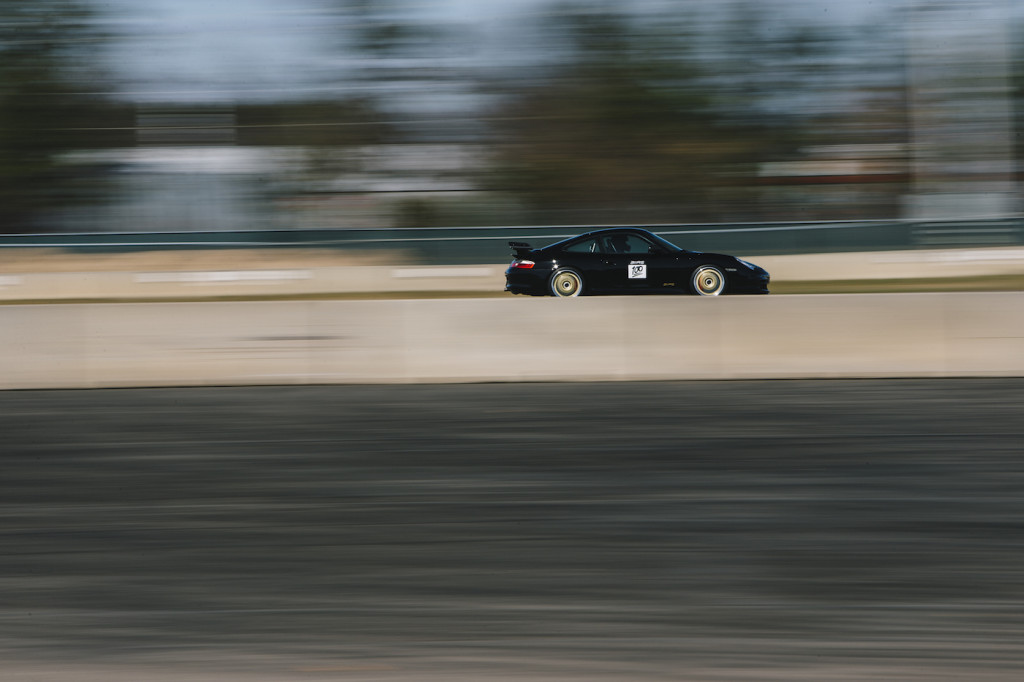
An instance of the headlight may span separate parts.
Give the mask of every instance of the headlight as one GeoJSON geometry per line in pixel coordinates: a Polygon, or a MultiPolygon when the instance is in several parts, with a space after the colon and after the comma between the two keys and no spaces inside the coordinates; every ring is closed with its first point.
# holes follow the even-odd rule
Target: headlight
{"type": "Polygon", "coordinates": [[[750,269],[750,270],[757,271],[759,267],[751,263],[741,259],[737,258],[737,262],[750,269]]]}

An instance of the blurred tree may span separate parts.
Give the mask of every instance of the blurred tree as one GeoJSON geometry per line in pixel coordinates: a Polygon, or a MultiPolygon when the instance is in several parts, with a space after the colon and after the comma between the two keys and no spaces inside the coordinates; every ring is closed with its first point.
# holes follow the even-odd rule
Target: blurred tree
{"type": "Polygon", "coordinates": [[[421,141],[425,139],[450,141],[461,132],[464,140],[479,133],[480,126],[468,125],[465,120],[466,101],[473,98],[479,64],[474,59],[481,39],[472,26],[440,15],[418,0],[333,0],[339,28],[338,48],[349,68],[339,69],[338,76],[346,81],[346,87],[368,100],[382,113],[399,122],[391,130],[393,142],[421,141]],[[461,118],[459,123],[445,124],[446,119],[461,118]]]}
{"type": "Polygon", "coordinates": [[[77,0],[4,0],[0,5],[0,233],[42,228],[38,221],[40,211],[90,194],[88,177],[72,174],[61,158],[63,153],[84,147],[117,143],[109,138],[97,138],[86,131],[102,119],[104,128],[117,127],[117,116],[131,116],[125,110],[111,116],[114,107],[95,98],[77,93],[100,81],[95,57],[105,38],[98,28],[89,5],[77,0]]]}
{"type": "Polygon", "coordinates": [[[541,80],[510,91],[503,109],[495,187],[528,198],[541,222],[670,222],[744,219],[749,203],[745,186],[759,162],[793,142],[793,132],[785,127],[728,116],[716,97],[716,86],[705,64],[691,54],[686,23],[644,22],[615,10],[595,10],[579,5],[567,5],[546,21],[553,43],[564,49],[560,59],[541,80]]]}
{"type": "Polygon", "coordinates": [[[413,57],[436,53],[439,47],[437,39],[444,37],[444,30],[439,24],[422,21],[414,21],[409,18],[411,4],[406,0],[343,0],[341,5],[353,17],[351,38],[356,49],[379,58],[413,57]]]}
{"type": "Polygon", "coordinates": [[[300,168],[293,171],[288,192],[293,197],[306,196],[324,198],[324,188],[346,174],[360,171],[360,153],[353,154],[360,146],[384,144],[393,138],[393,131],[370,100],[353,98],[334,100],[305,100],[269,103],[249,103],[236,106],[237,122],[237,143],[244,146],[284,146],[304,149],[304,160],[300,168]]]}
{"type": "MultiPolygon", "coordinates": [[[[1017,164],[1017,180],[1020,191],[1024,194],[1024,20],[1017,20],[1013,25],[1010,32],[1012,49],[1012,54],[1010,67],[1014,121],[1015,156],[1017,164]]],[[[1024,196],[1021,197],[1022,204],[1024,204],[1024,196]]]]}
{"type": "MultiPolygon", "coordinates": [[[[375,200],[392,223],[405,227],[421,227],[488,222],[464,191],[461,171],[451,167],[467,154],[458,147],[465,143],[479,143],[486,126],[479,118],[482,113],[476,101],[478,63],[472,57],[479,45],[479,37],[472,26],[442,13],[421,0],[327,0],[337,29],[336,47],[339,58],[335,77],[357,101],[363,112],[371,113],[379,123],[364,132],[375,135],[374,144],[407,147],[406,152],[383,153],[376,161],[402,158],[395,166],[371,162],[376,168],[369,174],[398,190],[382,190],[375,200]],[[398,199],[410,183],[419,186],[446,175],[458,189],[436,188],[417,192],[415,198],[398,199]],[[437,145],[420,154],[414,146],[437,145]]],[[[321,164],[327,154],[310,154],[319,167],[358,172],[359,159],[346,165],[344,155],[331,154],[332,164],[321,164]]]]}
{"type": "Polygon", "coordinates": [[[390,129],[370,100],[352,98],[340,100],[303,100],[269,103],[244,103],[235,106],[238,127],[237,140],[239,145],[266,146],[286,145],[326,148],[381,143],[389,139],[390,129]]]}

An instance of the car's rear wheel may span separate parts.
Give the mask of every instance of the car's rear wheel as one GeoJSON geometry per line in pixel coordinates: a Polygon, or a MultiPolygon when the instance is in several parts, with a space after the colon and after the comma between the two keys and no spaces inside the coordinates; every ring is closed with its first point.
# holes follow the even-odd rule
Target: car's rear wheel
{"type": "Polygon", "coordinates": [[[583,280],[581,275],[573,269],[560,269],[553,274],[550,281],[550,288],[552,295],[559,297],[575,297],[580,295],[583,289],[583,280]]]}
{"type": "Polygon", "coordinates": [[[721,271],[712,266],[706,265],[696,269],[691,279],[691,283],[694,293],[703,296],[716,296],[721,294],[725,288],[725,278],[721,271]]]}

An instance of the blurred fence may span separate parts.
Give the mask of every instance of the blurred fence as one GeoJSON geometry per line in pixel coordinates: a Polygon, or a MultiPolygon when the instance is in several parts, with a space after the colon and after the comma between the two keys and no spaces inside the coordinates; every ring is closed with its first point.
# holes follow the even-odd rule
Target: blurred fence
{"type": "MultiPolygon", "coordinates": [[[[538,247],[603,226],[509,226],[503,227],[359,229],[262,230],[158,233],[141,232],[119,233],[0,235],[0,248],[55,248],[87,253],[164,250],[247,248],[319,248],[352,251],[399,251],[426,265],[454,265],[504,262],[509,256],[508,240],[528,241],[538,247]]],[[[930,248],[1024,245],[1024,219],[1014,218],[965,221],[913,221],[907,220],[840,222],[640,225],[689,250],[723,252],[749,256],[766,255],[900,250],[930,248]]]]}

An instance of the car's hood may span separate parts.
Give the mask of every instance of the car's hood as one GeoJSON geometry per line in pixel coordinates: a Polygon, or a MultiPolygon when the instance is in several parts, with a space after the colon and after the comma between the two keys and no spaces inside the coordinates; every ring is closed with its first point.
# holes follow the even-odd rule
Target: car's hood
{"type": "Polygon", "coordinates": [[[734,262],[738,260],[735,256],[712,252],[684,251],[683,254],[690,257],[705,257],[713,259],[719,259],[734,262]]]}

